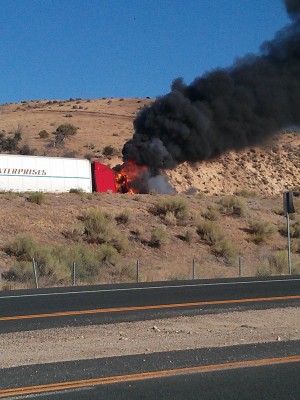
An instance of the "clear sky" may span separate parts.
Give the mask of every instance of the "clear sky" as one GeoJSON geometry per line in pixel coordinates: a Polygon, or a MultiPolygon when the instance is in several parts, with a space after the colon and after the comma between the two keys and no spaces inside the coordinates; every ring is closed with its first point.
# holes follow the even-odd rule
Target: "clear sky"
{"type": "Polygon", "coordinates": [[[272,38],[275,32],[289,22],[282,0],[0,0],[0,104],[25,100],[116,97],[155,97],[167,93],[173,80],[181,76],[187,84],[196,77],[214,68],[229,66],[237,58],[250,53],[257,53],[262,42],[272,38]]]}

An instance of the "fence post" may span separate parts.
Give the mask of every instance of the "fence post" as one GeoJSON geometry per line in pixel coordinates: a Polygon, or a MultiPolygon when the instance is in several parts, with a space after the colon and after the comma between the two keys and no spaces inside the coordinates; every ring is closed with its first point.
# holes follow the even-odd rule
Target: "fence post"
{"type": "Polygon", "coordinates": [[[76,264],[77,263],[73,262],[72,267],[72,278],[73,286],[76,286],[76,264]]]}
{"type": "Polygon", "coordinates": [[[195,277],[195,260],[193,257],[192,264],[192,278],[194,281],[195,277]]]}
{"type": "Polygon", "coordinates": [[[242,275],[242,265],[243,267],[242,263],[243,259],[242,261],[242,257],[243,256],[239,255],[239,277],[243,276],[242,275]]]}
{"type": "Polygon", "coordinates": [[[37,271],[36,266],[35,260],[36,259],[32,258],[32,262],[33,270],[34,277],[36,288],[39,288],[38,281],[37,271]]]}
{"type": "Polygon", "coordinates": [[[140,265],[139,260],[137,260],[136,267],[136,282],[139,283],[139,269],[140,265]]]}

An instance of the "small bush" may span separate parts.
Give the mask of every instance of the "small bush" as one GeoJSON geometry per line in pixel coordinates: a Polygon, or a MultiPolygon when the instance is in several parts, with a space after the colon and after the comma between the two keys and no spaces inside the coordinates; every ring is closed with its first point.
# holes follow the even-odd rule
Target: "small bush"
{"type": "Polygon", "coordinates": [[[214,221],[218,220],[220,216],[220,212],[218,207],[211,205],[213,206],[208,206],[206,210],[202,212],[202,216],[206,219],[211,220],[209,221],[214,221]]]}
{"type": "Polygon", "coordinates": [[[192,243],[195,237],[195,230],[191,228],[188,228],[185,233],[184,238],[185,241],[190,244],[191,243],[192,243]]]}
{"type": "Polygon", "coordinates": [[[277,274],[282,274],[284,270],[287,270],[288,266],[288,251],[286,250],[279,250],[273,254],[268,258],[269,264],[272,269],[274,269],[277,274]]]}
{"type": "Polygon", "coordinates": [[[6,245],[5,248],[6,253],[12,256],[14,256],[19,260],[27,260],[27,261],[31,260],[34,256],[36,252],[38,247],[36,242],[33,238],[32,236],[25,234],[20,234],[13,240],[6,245]]]}
{"type": "Polygon", "coordinates": [[[117,215],[116,215],[115,219],[118,224],[122,224],[125,225],[129,222],[130,216],[130,211],[127,209],[125,209],[125,210],[121,212],[117,215]]]}
{"type": "Polygon", "coordinates": [[[102,154],[105,156],[113,156],[117,154],[117,152],[118,152],[116,148],[110,145],[103,147],[102,154]]]}
{"type": "MultiPolygon", "coordinates": [[[[290,226],[290,237],[293,238],[300,238],[300,221],[297,221],[297,222],[291,225],[290,226]]],[[[285,225],[279,229],[279,231],[283,236],[287,237],[287,226],[285,225]]]]}
{"type": "Polygon", "coordinates": [[[69,193],[72,193],[81,195],[85,193],[82,188],[71,188],[69,191],[69,193]]]}
{"type": "Polygon", "coordinates": [[[41,130],[38,135],[39,135],[39,136],[41,139],[46,138],[50,137],[49,136],[49,135],[48,131],[44,130],[41,130]]]}
{"type": "Polygon", "coordinates": [[[165,216],[164,219],[164,220],[166,224],[166,225],[175,226],[177,221],[176,217],[174,213],[175,212],[168,211],[165,216]]]}
{"type": "Polygon", "coordinates": [[[270,276],[272,275],[272,271],[271,271],[270,267],[265,266],[261,266],[256,269],[256,274],[254,274],[258,277],[263,277],[270,276]]]}
{"type": "Polygon", "coordinates": [[[248,206],[245,200],[241,198],[234,196],[224,196],[220,201],[220,203],[223,209],[223,212],[227,215],[232,215],[242,217],[246,216],[248,213],[248,206]]]}
{"type": "Polygon", "coordinates": [[[111,215],[108,214],[98,209],[92,209],[85,212],[83,216],[84,233],[88,241],[92,243],[102,244],[107,243],[112,244],[112,246],[120,252],[125,253],[128,249],[128,239],[124,235],[119,233],[117,229],[116,224],[111,215]]]}
{"type": "Polygon", "coordinates": [[[227,262],[231,262],[232,258],[236,256],[236,250],[232,242],[230,242],[217,224],[213,222],[207,221],[200,221],[197,225],[197,232],[200,237],[209,244],[216,253],[216,254],[221,256],[225,258],[227,262]]]}
{"type": "Polygon", "coordinates": [[[36,153],[36,149],[34,147],[32,150],[28,144],[24,144],[21,148],[20,146],[19,153],[21,155],[34,155],[36,153]]]}
{"type": "Polygon", "coordinates": [[[200,221],[197,225],[197,232],[201,239],[205,241],[210,245],[213,245],[218,242],[224,239],[224,235],[220,228],[216,223],[208,221],[200,221]]]}
{"type": "Polygon", "coordinates": [[[159,227],[154,228],[151,233],[150,245],[153,247],[160,247],[163,245],[167,243],[168,239],[167,232],[164,226],[157,226],[159,227]]]}
{"type": "Polygon", "coordinates": [[[34,203],[40,205],[45,202],[45,194],[42,192],[31,192],[27,198],[27,199],[29,202],[34,203]]]}
{"type": "Polygon", "coordinates": [[[236,192],[236,195],[246,198],[252,198],[257,196],[256,192],[254,191],[253,191],[246,189],[241,189],[241,190],[236,192]]]}
{"type": "Polygon", "coordinates": [[[275,228],[273,224],[263,221],[250,221],[249,224],[249,230],[251,234],[251,241],[252,241],[256,244],[260,244],[266,241],[268,237],[274,233],[275,232],[275,228]]]}
{"type": "Polygon", "coordinates": [[[170,197],[170,198],[165,197],[161,197],[158,201],[154,206],[153,212],[155,215],[159,215],[166,216],[167,212],[173,213],[176,218],[176,219],[185,217],[187,213],[188,207],[186,201],[183,199],[170,197]]]}
{"type": "Polygon", "coordinates": [[[63,125],[59,125],[57,129],[53,132],[55,136],[55,142],[58,144],[63,143],[65,139],[71,136],[74,136],[77,132],[78,128],[71,124],[61,124],[63,125]]]}

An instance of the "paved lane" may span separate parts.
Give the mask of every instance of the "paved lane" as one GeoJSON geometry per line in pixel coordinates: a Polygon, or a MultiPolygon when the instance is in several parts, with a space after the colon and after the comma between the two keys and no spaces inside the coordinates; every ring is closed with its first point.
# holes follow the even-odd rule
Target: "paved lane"
{"type": "Polygon", "coordinates": [[[52,399],[130,399],[222,399],[297,399],[300,392],[300,382],[298,378],[300,370],[300,341],[262,344],[182,351],[135,356],[119,357],[104,359],[22,367],[2,370],[0,376],[0,398],[14,398],[22,392],[23,398],[52,399]]]}
{"type": "Polygon", "coordinates": [[[175,315],[181,313],[202,311],[207,312],[222,308],[242,307],[255,308],[300,304],[300,276],[285,276],[275,278],[255,279],[251,278],[215,280],[202,280],[175,282],[146,283],[135,285],[106,285],[89,287],[63,288],[8,292],[0,293],[0,332],[35,329],[59,326],[126,321],[175,315]]]}

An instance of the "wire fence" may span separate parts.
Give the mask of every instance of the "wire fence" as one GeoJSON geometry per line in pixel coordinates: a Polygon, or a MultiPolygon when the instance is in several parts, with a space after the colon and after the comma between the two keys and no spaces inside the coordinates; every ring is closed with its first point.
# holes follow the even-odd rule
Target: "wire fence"
{"type": "MultiPolygon", "coordinates": [[[[167,266],[162,264],[157,266],[156,268],[150,267],[144,259],[128,260],[121,265],[115,266],[111,265],[103,272],[103,268],[88,271],[84,270],[84,274],[81,266],[74,261],[62,275],[54,269],[51,273],[44,271],[34,258],[26,266],[22,265],[16,266],[12,269],[8,268],[4,271],[0,269],[0,290],[14,290],[28,288],[37,288],[64,286],[76,286],[113,283],[134,283],[154,281],[188,280],[214,278],[240,277],[257,275],[262,276],[272,275],[271,270],[261,269],[259,273],[249,273],[249,269],[244,267],[244,260],[242,255],[239,255],[236,263],[230,266],[217,269],[206,266],[197,259],[183,260],[179,263],[167,266]]],[[[281,271],[281,274],[288,274],[288,266],[281,271]]]]}

